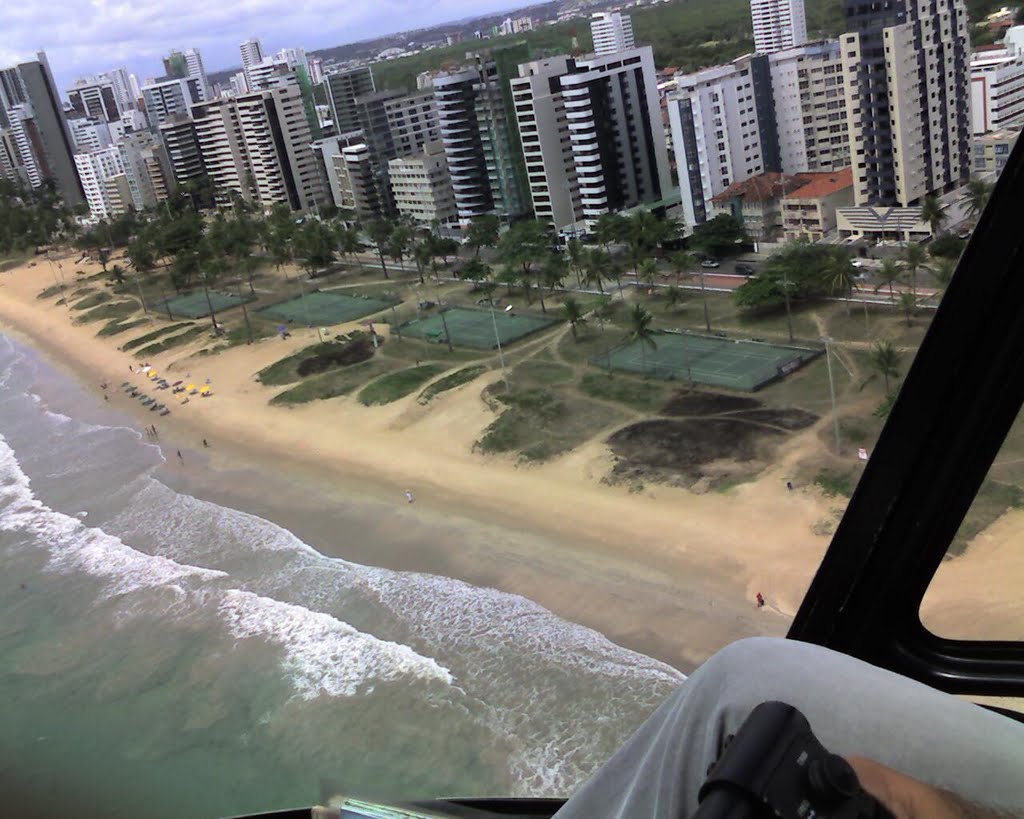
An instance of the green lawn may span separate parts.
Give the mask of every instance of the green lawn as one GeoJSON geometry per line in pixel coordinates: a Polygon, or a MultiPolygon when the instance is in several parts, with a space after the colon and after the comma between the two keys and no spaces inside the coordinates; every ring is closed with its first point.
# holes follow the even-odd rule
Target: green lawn
{"type": "Polygon", "coordinates": [[[135,352],[135,357],[144,358],[155,355],[185,344],[199,336],[207,332],[207,328],[199,326],[192,326],[190,329],[180,334],[168,337],[144,347],[135,352]]]}
{"type": "Polygon", "coordinates": [[[626,374],[589,371],[583,377],[579,386],[582,392],[592,397],[604,400],[613,401],[642,412],[657,413],[665,404],[675,388],[664,380],[656,379],[647,380],[626,374]]]}
{"type": "Polygon", "coordinates": [[[420,393],[419,400],[420,404],[426,404],[439,394],[461,386],[474,380],[484,373],[488,371],[488,367],[481,365],[475,365],[461,369],[430,384],[420,393]]]}
{"type": "Polygon", "coordinates": [[[368,406],[386,404],[407,396],[424,383],[445,371],[446,366],[442,364],[431,363],[393,372],[383,376],[370,383],[360,391],[358,398],[361,403],[368,406]]]}

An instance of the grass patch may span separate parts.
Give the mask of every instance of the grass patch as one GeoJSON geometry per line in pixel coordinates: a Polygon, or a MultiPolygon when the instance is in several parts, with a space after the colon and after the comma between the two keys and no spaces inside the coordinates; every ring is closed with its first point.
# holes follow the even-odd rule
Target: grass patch
{"type": "Polygon", "coordinates": [[[858,480],[858,476],[855,471],[838,472],[830,470],[820,470],[814,478],[814,484],[820,487],[826,496],[832,497],[841,496],[849,498],[853,493],[858,480]]]}
{"type": "Polygon", "coordinates": [[[568,383],[573,380],[574,374],[572,368],[558,363],[535,360],[528,360],[514,368],[511,374],[511,379],[519,389],[525,388],[554,386],[568,383]]]}
{"type": "Polygon", "coordinates": [[[279,406],[289,406],[346,395],[367,381],[385,371],[387,367],[378,357],[367,362],[349,367],[330,371],[321,375],[307,378],[296,386],[282,392],[272,398],[269,404],[279,406]]]}
{"type": "Polygon", "coordinates": [[[582,378],[579,387],[583,393],[594,398],[616,402],[640,411],[655,413],[667,402],[671,388],[668,383],[658,380],[647,381],[618,374],[613,375],[595,372],[588,372],[582,378]]]}
{"type": "Polygon", "coordinates": [[[477,365],[461,369],[428,385],[419,396],[420,404],[426,404],[437,395],[470,382],[488,370],[487,366],[477,365]]]}
{"type": "Polygon", "coordinates": [[[191,322],[183,322],[175,324],[161,327],[151,332],[125,342],[120,348],[126,352],[149,343],[164,335],[168,334],[187,327],[193,326],[191,322]]]}
{"type": "Polygon", "coordinates": [[[100,291],[88,295],[71,305],[71,310],[86,310],[111,301],[113,297],[110,293],[104,291],[100,291]]]}
{"type": "Polygon", "coordinates": [[[1007,511],[1024,506],[1024,490],[1015,485],[986,479],[974,499],[948,550],[947,556],[962,555],[967,549],[970,541],[1007,511]]]}
{"type": "Polygon", "coordinates": [[[359,394],[358,398],[361,403],[368,406],[386,404],[404,397],[412,392],[422,384],[444,371],[446,367],[442,364],[431,363],[390,373],[374,381],[365,387],[359,394]]]}
{"type": "Polygon", "coordinates": [[[485,393],[506,407],[500,416],[487,427],[475,448],[484,453],[500,453],[517,452],[523,461],[541,462],[573,449],[607,426],[625,420],[625,414],[603,405],[568,395],[562,390],[547,388],[505,391],[503,385],[498,384],[485,393]]]}
{"type": "Polygon", "coordinates": [[[103,337],[116,335],[138,327],[150,323],[149,319],[143,318],[127,321],[127,322],[117,319],[110,321],[101,328],[96,335],[103,337]]]}
{"type": "Polygon", "coordinates": [[[74,320],[76,324],[89,323],[102,320],[123,319],[135,313],[140,306],[134,301],[118,301],[103,304],[85,312],[74,320]]]}
{"type": "Polygon", "coordinates": [[[305,377],[364,362],[372,357],[374,352],[369,336],[362,333],[355,333],[351,336],[340,336],[334,340],[308,346],[266,367],[257,374],[257,378],[263,385],[274,386],[295,383],[305,377]]]}
{"type": "Polygon", "coordinates": [[[63,291],[60,285],[53,285],[46,288],[37,295],[37,299],[43,300],[51,298],[58,295],[63,291]]]}
{"type": "Polygon", "coordinates": [[[205,327],[198,327],[194,326],[185,332],[178,335],[172,336],[144,347],[135,353],[135,357],[145,358],[185,344],[200,335],[206,332],[205,327]]]}

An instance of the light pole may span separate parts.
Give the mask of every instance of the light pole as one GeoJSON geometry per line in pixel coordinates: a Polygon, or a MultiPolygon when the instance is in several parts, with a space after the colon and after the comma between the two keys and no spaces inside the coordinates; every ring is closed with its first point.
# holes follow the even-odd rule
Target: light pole
{"type": "Polygon", "coordinates": [[[493,299],[490,302],[490,310],[495,336],[503,380],[506,388],[507,393],[509,389],[507,372],[496,321],[493,299]]]}
{"type": "Polygon", "coordinates": [[[832,411],[836,450],[836,454],[839,454],[840,448],[840,432],[839,421],[836,408],[836,401],[833,374],[830,355],[830,343],[834,340],[827,336],[822,339],[825,345],[826,358],[832,411]]]}

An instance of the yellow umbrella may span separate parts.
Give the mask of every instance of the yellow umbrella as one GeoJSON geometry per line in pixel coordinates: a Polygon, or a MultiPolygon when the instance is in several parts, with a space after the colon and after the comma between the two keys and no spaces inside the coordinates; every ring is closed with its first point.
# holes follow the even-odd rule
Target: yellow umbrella
{"type": "Polygon", "coordinates": [[[196,388],[195,384],[187,384],[187,389],[189,393],[195,393],[196,389],[196,388]]]}
{"type": "Polygon", "coordinates": [[[149,380],[153,380],[157,379],[158,375],[157,371],[153,370],[151,370],[148,374],[149,380]]]}
{"type": "Polygon", "coordinates": [[[204,385],[200,390],[200,395],[208,395],[212,392],[212,388],[208,385],[204,385]]]}

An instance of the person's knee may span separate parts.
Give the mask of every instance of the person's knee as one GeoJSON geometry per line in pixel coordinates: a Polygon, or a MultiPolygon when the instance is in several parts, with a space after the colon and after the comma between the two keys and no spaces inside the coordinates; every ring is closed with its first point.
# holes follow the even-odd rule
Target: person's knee
{"type": "Polygon", "coordinates": [[[749,674],[750,670],[783,663],[795,647],[794,641],[770,637],[750,637],[733,642],[717,652],[702,665],[701,669],[708,668],[712,676],[723,678],[733,678],[749,674]]]}

